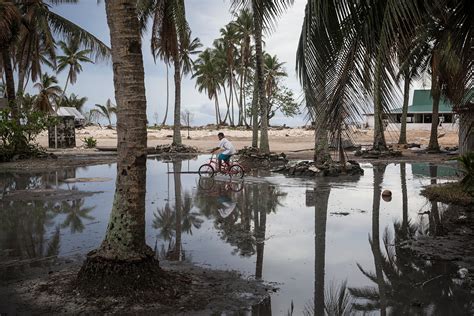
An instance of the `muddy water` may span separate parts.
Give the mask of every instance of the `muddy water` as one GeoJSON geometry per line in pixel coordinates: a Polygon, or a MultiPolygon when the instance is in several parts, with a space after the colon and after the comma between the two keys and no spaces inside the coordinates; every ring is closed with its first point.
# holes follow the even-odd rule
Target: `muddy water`
{"type": "MultiPolygon", "coordinates": [[[[246,313],[250,315],[285,315],[293,310],[293,315],[303,315],[341,314],[345,311],[400,315],[405,314],[463,315],[468,313],[473,298],[457,278],[457,269],[448,262],[429,261],[417,258],[409,251],[398,246],[409,237],[443,233],[443,216],[449,210],[446,205],[430,202],[419,195],[422,185],[447,181],[455,174],[454,166],[418,164],[363,165],[365,175],[354,178],[337,178],[317,180],[289,179],[279,175],[249,176],[242,182],[229,182],[227,177],[219,176],[215,179],[201,179],[194,173],[207,157],[200,157],[194,160],[177,162],[162,162],[155,159],[148,159],[147,188],[146,232],[149,245],[155,248],[157,256],[171,260],[187,260],[205,267],[238,270],[246,277],[271,282],[280,289],[267,300],[246,313]],[[382,190],[392,190],[392,198],[381,198],[382,190]]],[[[86,253],[98,246],[104,236],[114,195],[115,165],[102,165],[45,174],[0,174],[0,267],[3,276],[23,272],[37,265],[53,265],[56,259],[81,260],[86,253]]]]}

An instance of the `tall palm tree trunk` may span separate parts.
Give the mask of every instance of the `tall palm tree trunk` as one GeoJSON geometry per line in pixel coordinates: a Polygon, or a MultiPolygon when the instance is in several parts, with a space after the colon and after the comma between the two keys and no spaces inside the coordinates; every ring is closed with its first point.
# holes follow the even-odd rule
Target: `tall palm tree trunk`
{"type": "Polygon", "coordinates": [[[387,150],[386,142],[384,134],[383,117],[382,92],[381,86],[382,84],[382,75],[383,67],[381,59],[381,55],[377,59],[375,67],[374,90],[374,131],[373,148],[376,150],[387,150]]]}
{"type": "Polygon", "coordinates": [[[433,71],[431,87],[431,91],[433,103],[432,115],[431,130],[430,139],[428,147],[428,150],[437,151],[440,149],[438,141],[438,135],[439,113],[439,105],[441,94],[439,80],[439,78],[436,71],[433,71]]]}
{"type": "Polygon", "coordinates": [[[231,110],[229,118],[231,127],[232,126],[235,126],[234,115],[234,108],[233,87],[234,83],[233,76],[233,71],[232,67],[230,67],[229,76],[229,90],[230,108],[231,110]]]}
{"type": "Polygon", "coordinates": [[[259,109],[258,94],[258,82],[257,78],[255,78],[253,94],[252,103],[252,147],[257,148],[258,148],[258,131],[259,127],[258,118],[259,109]]]}
{"type": "Polygon", "coordinates": [[[167,62],[166,65],[166,108],[164,117],[161,125],[164,126],[166,123],[169,107],[169,66],[167,62]]]}
{"type": "Polygon", "coordinates": [[[15,85],[14,80],[13,69],[10,56],[10,51],[8,47],[3,47],[1,51],[2,55],[4,72],[5,72],[5,78],[7,97],[12,114],[14,118],[18,118],[18,108],[15,102],[16,100],[15,85]]]}
{"type": "Polygon", "coordinates": [[[18,84],[17,91],[19,96],[23,95],[23,93],[25,85],[25,79],[27,72],[27,59],[28,55],[24,52],[21,59],[19,64],[18,65],[18,84]]]}
{"type": "Polygon", "coordinates": [[[91,282],[104,291],[104,285],[112,286],[120,282],[125,286],[141,286],[144,278],[137,280],[136,275],[143,275],[140,271],[146,268],[158,268],[158,264],[155,260],[153,251],[145,242],[145,205],[146,183],[146,145],[147,141],[146,122],[146,102],[141,41],[135,1],[129,0],[106,0],[107,21],[110,29],[112,58],[114,74],[114,84],[117,103],[117,128],[118,138],[117,153],[117,172],[116,185],[113,204],[105,238],[99,248],[89,253],[85,262],[78,275],[79,284],[84,284],[85,288],[90,288],[91,282]]]}
{"type": "Polygon", "coordinates": [[[327,119],[327,112],[323,109],[326,107],[322,106],[326,101],[326,94],[324,93],[325,85],[326,84],[320,83],[319,88],[317,105],[315,116],[315,138],[314,161],[317,164],[323,164],[331,160],[331,156],[329,150],[328,128],[327,119]]]}
{"type": "Polygon", "coordinates": [[[256,0],[252,0],[252,7],[254,14],[254,24],[255,40],[256,62],[256,71],[258,83],[258,97],[259,103],[261,110],[261,129],[260,150],[264,153],[270,153],[268,134],[268,106],[266,102],[264,87],[264,77],[263,60],[262,37],[262,25],[263,21],[261,7],[259,11],[256,0]]]}
{"type": "Polygon", "coordinates": [[[319,187],[314,190],[315,210],[315,230],[314,234],[315,238],[315,265],[314,294],[314,316],[325,316],[325,244],[328,202],[330,194],[330,187],[322,186],[324,187],[319,187]]]}
{"type": "Polygon", "coordinates": [[[398,144],[407,144],[407,135],[406,131],[407,127],[407,117],[409,98],[410,82],[409,71],[405,71],[404,78],[404,97],[402,110],[401,125],[400,133],[399,138],[398,144]]]}
{"type": "Polygon", "coordinates": [[[181,103],[181,84],[180,63],[178,58],[174,58],[174,64],[175,72],[174,76],[175,84],[175,102],[174,117],[173,136],[173,140],[172,145],[176,146],[177,145],[181,145],[182,141],[181,140],[181,125],[180,121],[181,103]]]}

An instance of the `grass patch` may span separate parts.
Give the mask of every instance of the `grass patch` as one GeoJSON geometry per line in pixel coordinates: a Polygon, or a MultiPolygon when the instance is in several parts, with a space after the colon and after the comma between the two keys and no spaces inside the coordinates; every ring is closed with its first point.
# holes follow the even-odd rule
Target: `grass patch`
{"type": "Polygon", "coordinates": [[[462,186],[458,181],[453,183],[449,183],[426,186],[421,192],[421,194],[430,200],[437,201],[449,204],[452,204],[464,206],[474,206],[474,197],[468,193],[464,191],[462,186]]]}

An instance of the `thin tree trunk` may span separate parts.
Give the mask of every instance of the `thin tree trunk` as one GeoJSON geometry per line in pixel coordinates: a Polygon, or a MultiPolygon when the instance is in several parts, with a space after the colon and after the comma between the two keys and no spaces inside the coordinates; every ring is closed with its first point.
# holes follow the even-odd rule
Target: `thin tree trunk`
{"type": "Polygon", "coordinates": [[[315,244],[315,268],[314,291],[314,316],[325,316],[325,242],[327,223],[327,212],[330,193],[331,188],[327,185],[320,186],[316,187],[314,191],[315,211],[315,226],[314,230],[315,244]]]}
{"type": "Polygon", "coordinates": [[[174,64],[175,72],[174,76],[175,84],[175,102],[174,117],[173,136],[173,140],[172,145],[181,145],[182,141],[181,140],[181,125],[180,121],[181,101],[181,83],[180,64],[179,59],[175,57],[174,64]]]}
{"type": "Polygon", "coordinates": [[[225,97],[227,109],[223,122],[223,124],[226,124],[227,118],[229,118],[229,121],[231,125],[230,110],[230,104],[229,99],[231,98],[228,98],[227,93],[225,86],[223,86],[224,97],[225,97]]]}
{"type": "Polygon", "coordinates": [[[161,125],[164,126],[166,123],[168,113],[169,105],[169,66],[167,62],[166,65],[166,109],[165,113],[164,118],[161,125]]]}
{"type": "Polygon", "coordinates": [[[374,131],[373,148],[376,150],[387,150],[386,142],[384,134],[383,117],[382,92],[382,87],[381,89],[382,81],[382,71],[384,71],[381,59],[381,56],[379,56],[376,62],[374,90],[374,131]]]}
{"type": "Polygon", "coordinates": [[[220,122],[220,118],[219,111],[218,107],[219,107],[217,95],[215,97],[215,109],[216,121],[216,125],[218,126],[220,122]]]}
{"type": "Polygon", "coordinates": [[[254,15],[255,48],[256,52],[256,71],[258,83],[259,104],[261,109],[261,129],[260,150],[264,153],[270,153],[268,134],[268,122],[266,118],[268,117],[268,107],[265,96],[264,91],[264,79],[263,60],[262,37],[262,25],[263,21],[262,13],[259,9],[257,5],[256,0],[252,0],[252,4],[254,15]]]}
{"type": "Polygon", "coordinates": [[[407,123],[407,116],[409,99],[410,83],[409,71],[406,71],[404,75],[404,97],[402,110],[401,125],[400,133],[399,138],[398,144],[407,144],[407,135],[406,131],[407,123]]]}
{"type": "Polygon", "coordinates": [[[259,127],[258,120],[259,107],[258,96],[258,82],[256,78],[255,78],[252,103],[252,147],[257,148],[258,148],[258,131],[259,127]]]}
{"type": "Polygon", "coordinates": [[[27,54],[23,51],[22,57],[18,66],[18,87],[17,89],[18,95],[23,96],[24,88],[24,84],[27,71],[27,54]]]}
{"type": "Polygon", "coordinates": [[[146,102],[143,64],[140,35],[135,1],[129,0],[106,0],[106,8],[107,20],[110,30],[114,79],[115,95],[117,102],[117,174],[114,200],[105,238],[99,248],[89,253],[86,260],[78,275],[79,284],[84,284],[84,289],[90,289],[92,283],[102,291],[117,286],[127,288],[137,288],[150,281],[147,274],[142,272],[146,269],[158,270],[158,263],[154,258],[153,250],[146,244],[145,235],[146,156],[147,133],[146,128],[146,102]],[[143,277],[137,280],[137,275],[143,277]]]}
{"type": "Polygon", "coordinates": [[[439,113],[439,105],[441,94],[439,80],[439,78],[436,71],[433,71],[431,87],[431,91],[433,103],[432,116],[431,130],[430,139],[428,147],[428,150],[437,151],[440,149],[438,141],[438,135],[439,113]]]}
{"type": "Polygon", "coordinates": [[[235,126],[234,119],[234,107],[233,88],[233,82],[234,82],[232,74],[233,74],[233,70],[231,66],[230,70],[229,79],[229,96],[231,108],[230,117],[229,115],[230,124],[231,126],[235,126]]]}
{"type": "MultiPolygon", "coordinates": [[[[54,112],[58,112],[57,111],[60,106],[62,106],[66,91],[70,78],[71,73],[69,71],[68,74],[66,81],[61,97],[59,104],[56,104],[56,111],[54,112]]],[[[109,123],[110,127],[111,126],[110,121],[110,117],[108,117],[109,123]]]]}
{"type": "Polygon", "coordinates": [[[383,270],[383,258],[380,246],[380,229],[379,225],[381,186],[386,165],[374,165],[374,184],[373,201],[372,224],[372,232],[371,245],[374,261],[375,268],[380,301],[380,313],[382,316],[386,315],[387,299],[383,270]]]}
{"type": "Polygon", "coordinates": [[[15,102],[16,100],[15,85],[14,80],[13,69],[10,56],[10,52],[8,47],[4,47],[2,50],[3,67],[4,67],[6,86],[7,97],[12,113],[13,118],[18,118],[18,108],[15,102]]]}
{"type": "Polygon", "coordinates": [[[244,51],[244,47],[242,44],[241,49],[241,60],[242,58],[241,65],[242,73],[240,77],[240,89],[239,110],[239,118],[238,125],[240,126],[244,125],[244,117],[245,113],[243,111],[243,104],[244,100],[243,98],[244,94],[243,93],[245,81],[245,68],[244,51]]]}

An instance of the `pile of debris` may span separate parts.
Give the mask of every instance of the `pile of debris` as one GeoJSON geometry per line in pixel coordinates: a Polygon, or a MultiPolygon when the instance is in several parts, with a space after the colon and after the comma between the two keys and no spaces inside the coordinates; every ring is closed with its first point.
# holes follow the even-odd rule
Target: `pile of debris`
{"type": "Polygon", "coordinates": [[[156,152],[154,153],[159,154],[193,154],[198,153],[198,151],[196,147],[188,146],[184,145],[180,144],[182,145],[159,145],[155,148],[156,152]]]}
{"type": "Polygon", "coordinates": [[[316,165],[313,161],[302,161],[288,164],[284,166],[278,167],[270,171],[282,173],[286,175],[293,176],[309,177],[322,176],[328,176],[351,175],[349,176],[358,175],[363,175],[364,171],[356,161],[350,160],[344,164],[336,162],[328,162],[324,164],[320,165],[316,165]]]}
{"type": "Polygon", "coordinates": [[[250,147],[245,147],[238,151],[236,155],[239,155],[239,162],[246,168],[251,169],[255,168],[264,169],[268,169],[273,168],[278,166],[282,166],[287,165],[288,161],[284,153],[276,154],[278,153],[262,153],[258,148],[250,147]]]}

